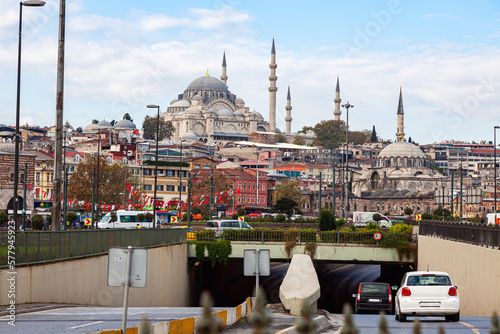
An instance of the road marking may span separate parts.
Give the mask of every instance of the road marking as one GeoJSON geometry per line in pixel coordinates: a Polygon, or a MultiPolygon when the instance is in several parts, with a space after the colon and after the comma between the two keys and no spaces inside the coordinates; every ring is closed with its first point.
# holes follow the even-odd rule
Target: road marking
{"type": "Polygon", "coordinates": [[[91,323],[70,327],[67,329],[74,329],[87,326],[96,324],[104,322],[105,321],[99,321],[91,323]]]}
{"type": "Polygon", "coordinates": [[[459,322],[459,323],[464,325],[468,327],[475,333],[480,333],[479,329],[475,328],[473,325],[463,322],[459,322]]]}
{"type": "Polygon", "coordinates": [[[140,311],[142,312],[138,312],[129,314],[130,315],[134,315],[144,313],[147,311],[140,311]]]}

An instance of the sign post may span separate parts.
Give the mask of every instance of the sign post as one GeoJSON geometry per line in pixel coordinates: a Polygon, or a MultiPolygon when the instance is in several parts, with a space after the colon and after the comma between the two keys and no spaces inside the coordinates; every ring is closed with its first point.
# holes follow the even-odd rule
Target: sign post
{"type": "Polygon", "coordinates": [[[270,253],[269,249],[245,249],[244,252],[244,276],[256,276],[256,292],[258,291],[259,285],[259,276],[270,276],[270,253]]]}
{"type": "Polygon", "coordinates": [[[126,333],[126,329],[128,302],[129,290],[130,287],[135,287],[142,288],[146,286],[147,260],[147,249],[143,248],[134,248],[131,246],[126,247],[111,247],[108,252],[108,269],[107,284],[111,287],[117,287],[124,286],[124,300],[122,326],[122,333],[126,333]]]}

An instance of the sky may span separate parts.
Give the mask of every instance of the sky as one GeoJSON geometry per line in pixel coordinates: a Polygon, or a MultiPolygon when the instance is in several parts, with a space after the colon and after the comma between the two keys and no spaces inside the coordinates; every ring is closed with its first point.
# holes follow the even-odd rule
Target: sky
{"type": "MultiPolygon", "coordinates": [[[[355,107],[349,110],[349,126],[352,131],[374,128],[381,139],[395,140],[397,110],[400,88],[403,93],[406,138],[422,144],[453,140],[470,142],[493,141],[493,125],[500,125],[500,1],[361,0],[357,1],[280,1],[219,0],[207,1],[129,1],[68,0],[66,6],[64,101],[64,122],[83,128],[94,120],[120,120],[128,112],[139,129],[146,115],[154,116],[156,110],[147,108],[148,103],[159,105],[163,113],[172,100],[184,91],[191,81],[206,74],[220,79],[222,56],[225,49],[229,90],[243,99],[250,110],[257,110],[268,120],[271,39],[275,38],[277,69],[277,127],[284,131],[287,86],[292,91],[292,132],[333,118],[336,79],[339,75],[342,104],[348,102],[355,107]]],[[[59,18],[59,1],[48,0],[44,7],[23,7],[20,124],[47,126],[55,125],[56,113],[57,53],[59,18]]],[[[0,124],[15,125],[19,13],[19,2],[0,0],[0,124]]],[[[341,120],[346,120],[346,110],[342,108],[341,120]]]]}

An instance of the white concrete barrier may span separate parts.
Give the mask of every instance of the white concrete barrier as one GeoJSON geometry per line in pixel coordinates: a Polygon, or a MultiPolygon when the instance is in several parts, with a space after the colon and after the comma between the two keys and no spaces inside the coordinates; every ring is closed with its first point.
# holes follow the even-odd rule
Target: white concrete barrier
{"type": "Polygon", "coordinates": [[[314,313],[317,309],[317,301],[320,296],[320,286],[318,278],[310,256],[305,254],[295,254],[292,258],[289,268],[280,288],[279,293],[280,299],[286,309],[290,310],[290,314],[300,316],[303,304],[309,305],[314,313]]]}

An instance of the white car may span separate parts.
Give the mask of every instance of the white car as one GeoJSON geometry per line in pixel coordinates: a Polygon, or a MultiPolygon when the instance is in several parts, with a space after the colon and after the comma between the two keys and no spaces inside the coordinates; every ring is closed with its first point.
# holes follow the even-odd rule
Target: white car
{"type": "Polygon", "coordinates": [[[416,271],[406,273],[403,278],[395,297],[395,318],[401,322],[405,322],[408,316],[444,316],[447,321],[460,321],[460,302],[456,287],[453,283],[448,273],[435,271],[416,271]]]}

